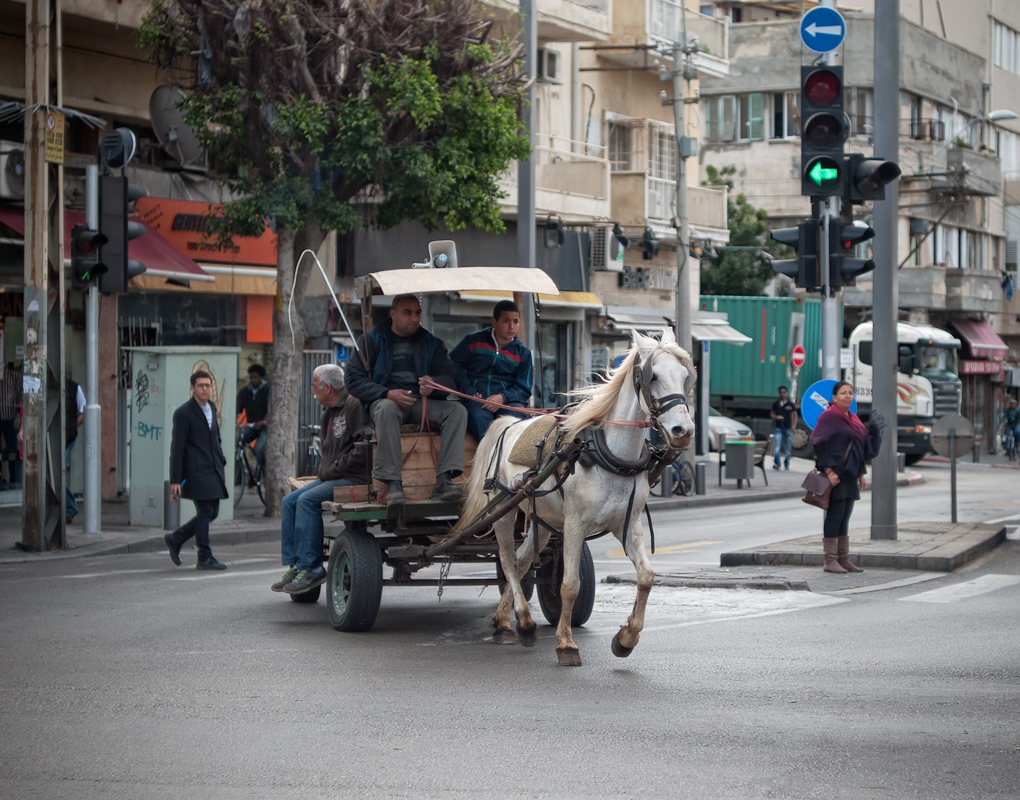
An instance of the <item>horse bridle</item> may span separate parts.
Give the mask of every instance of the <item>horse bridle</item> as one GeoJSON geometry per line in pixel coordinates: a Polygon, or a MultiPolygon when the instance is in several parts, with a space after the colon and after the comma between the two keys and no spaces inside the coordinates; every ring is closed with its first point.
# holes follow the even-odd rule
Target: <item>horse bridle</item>
{"type": "Polygon", "coordinates": [[[644,402],[652,421],[652,425],[661,435],[662,431],[659,421],[659,416],[679,405],[689,408],[686,395],[682,392],[670,394],[660,398],[652,395],[650,386],[653,380],[652,361],[654,356],[649,356],[642,364],[636,361],[632,369],[632,377],[635,391],[638,397],[644,402]]]}

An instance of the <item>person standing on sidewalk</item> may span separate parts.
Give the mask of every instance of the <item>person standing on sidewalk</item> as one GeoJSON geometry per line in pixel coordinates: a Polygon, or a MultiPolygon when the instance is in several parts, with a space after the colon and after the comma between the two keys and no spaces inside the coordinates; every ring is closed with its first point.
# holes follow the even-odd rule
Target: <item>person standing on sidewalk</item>
{"type": "Polygon", "coordinates": [[[316,480],[283,497],[281,512],[281,546],[282,564],[288,568],[282,578],[270,586],[273,591],[300,594],[324,583],[327,577],[323,564],[323,526],[321,502],[333,500],[333,487],[365,484],[367,480],[367,449],[361,402],[346,391],[343,369],[334,364],[323,364],[314,369],[312,380],[312,395],[325,409],[321,421],[321,457],[316,480]]]}
{"type": "Polygon", "coordinates": [[[774,470],[780,470],[781,456],[785,461],[785,469],[789,471],[792,449],[793,431],[797,428],[798,414],[796,405],[788,396],[788,390],[786,386],[779,386],[778,390],[779,398],[772,406],[771,417],[775,424],[773,441],[774,453],[774,470]]]}
{"type": "Polygon", "coordinates": [[[855,501],[860,498],[860,491],[866,488],[865,464],[878,454],[885,422],[881,415],[873,413],[867,426],[850,409],[854,401],[853,386],[844,380],[834,384],[833,401],[818,419],[811,437],[815,452],[816,469],[827,476],[832,487],[823,525],[824,571],[836,573],[863,572],[849,558],[849,522],[855,501]]]}
{"type": "Polygon", "coordinates": [[[65,420],[66,450],[65,454],[66,498],[65,503],[66,521],[69,525],[77,514],[79,509],[75,498],[70,486],[70,461],[79,428],[83,424],[86,399],[80,385],[68,377],[65,382],[65,420]]]}
{"type": "Polygon", "coordinates": [[[170,467],[171,496],[192,499],[196,508],[196,516],[173,532],[163,537],[174,565],[181,565],[180,548],[194,535],[198,551],[197,570],[223,570],[227,567],[212,556],[209,535],[209,525],[218,515],[220,501],[228,497],[224,470],[226,459],[223,453],[215,406],[210,399],[212,391],[212,376],[204,370],[199,370],[191,375],[192,398],[174,411],[171,444],[170,467]]]}

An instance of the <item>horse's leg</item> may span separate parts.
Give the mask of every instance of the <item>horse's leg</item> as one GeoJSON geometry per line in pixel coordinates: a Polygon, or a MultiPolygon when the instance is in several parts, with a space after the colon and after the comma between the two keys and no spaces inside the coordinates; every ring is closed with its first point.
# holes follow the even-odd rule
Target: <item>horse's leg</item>
{"type": "Polygon", "coordinates": [[[637,591],[634,605],[626,624],[617,632],[612,641],[612,652],[617,656],[623,658],[629,656],[639,639],[639,635],[644,626],[645,612],[648,596],[654,582],[654,572],[651,567],[644,545],[643,527],[640,517],[635,515],[631,523],[631,527],[628,537],[627,553],[636,568],[637,591]]]}
{"type": "Polygon", "coordinates": [[[563,535],[563,578],[560,591],[561,605],[561,615],[556,629],[557,643],[557,659],[560,666],[582,666],[579,650],[572,638],[571,618],[573,606],[579,590],[579,568],[580,556],[584,538],[584,529],[578,521],[578,513],[570,514],[566,508],[563,535]]]}
{"type": "MultiPolygon", "coordinates": [[[[521,579],[531,568],[534,556],[534,544],[531,538],[533,534],[531,527],[531,513],[525,513],[525,539],[517,551],[517,565],[518,575],[521,579]]],[[[539,553],[546,546],[551,535],[551,531],[538,524],[539,546],[539,553]]]]}
{"type": "Polygon", "coordinates": [[[507,584],[493,620],[497,631],[493,638],[501,644],[512,640],[509,622],[509,607],[512,600],[517,622],[516,629],[518,640],[523,646],[532,647],[536,641],[536,625],[531,615],[529,605],[520,582],[520,573],[518,567],[518,556],[514,549],[514,516],[508,514],[493,525],[500,550],[500,561],[507,584]]]}

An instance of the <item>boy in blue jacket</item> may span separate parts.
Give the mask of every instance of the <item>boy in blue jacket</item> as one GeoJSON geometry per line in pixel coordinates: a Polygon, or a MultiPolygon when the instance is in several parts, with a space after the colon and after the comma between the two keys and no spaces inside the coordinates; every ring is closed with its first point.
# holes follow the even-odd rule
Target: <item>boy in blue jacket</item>
{"type": "Polygon", "coordinates": [[[485,402],[464,400],[468,414],[468,432],[480,440],[497,414],[521,415],[498,407],[502,405],[522,408],[527,407],[532,394],[533,378],[533,364],[531,351],[516,337],[520,324],[520,311],[512,301],[505,300],[495,304],[490,327],[464,337],[449,355],[458,369],[458,380],[461,392],[480,398],[485,402]]]}

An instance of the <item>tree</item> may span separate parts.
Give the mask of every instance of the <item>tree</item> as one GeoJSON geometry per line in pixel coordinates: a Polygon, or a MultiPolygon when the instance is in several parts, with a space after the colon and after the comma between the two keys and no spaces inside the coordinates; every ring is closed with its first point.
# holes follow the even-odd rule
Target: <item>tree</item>
{"type": "Polygon", "coordinates": [[[295,261],[305,249],[316,250],[329,230],[345,235],[364,224],[387,228],[413,218],[432,231],[441,220],[450,230],[471,226],[501,232],[498,179],[512,160],[528,157],[528,142],[518,114],[524,84],[520,74],[521,47],[507,40],[489,41],[490,29],[476,0],[263,0],[239,4],[225,0],[153,0],[139,33],[142,48],[187,91],[183,117],[201,139],[216,173],[235,198],[212,224],[219,239],[260,233],[268,220],[278,234],[278,294],[273,326],[273,399],[268,420],[266,515],[275,516],[294,457],[303,347],[307,329],[302,310],[310,270],[302,268],[295,282],[295,261]],[[296,312],[291,322],[286,313],[291,303],[296,312]]]}
{"type": "MultiPolygon", "coordinates": [[[[755,208],[742,192],[734,198],[730,194],[727,204],[728,227],[730,232],[730,247],[743,249],[718,248],[716,257],[702,260],[701,294],[736,295],[761,295],[765,287],[775,275],[767,260],[760,255],[763,251],[776,258],[793,258],[791,249],[772,240],[768,235],[767,215],[765,209],[755,208]]],[[[727,186],[732,193],[735,169],[733,165],[719,169],[707,164],[705,185],[727,186]]]]}

